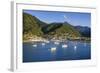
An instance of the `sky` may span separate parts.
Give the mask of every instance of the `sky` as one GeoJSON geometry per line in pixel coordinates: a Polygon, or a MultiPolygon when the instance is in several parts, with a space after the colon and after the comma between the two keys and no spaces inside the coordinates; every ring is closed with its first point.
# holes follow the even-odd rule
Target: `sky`
{"type": "Polygon", "coordinates": [[[84,13],[80,12],[82,13],[76,12],[60,12],[56,11],[58,12],[54,11],[44,11],[30,10],[23,10],[24,13],[32,14],[31,15],[36,17],[40,20],[47,23],[60,22],[67,22],[74,26],[86,26],[91,27],[91,13],[84,13]]]}

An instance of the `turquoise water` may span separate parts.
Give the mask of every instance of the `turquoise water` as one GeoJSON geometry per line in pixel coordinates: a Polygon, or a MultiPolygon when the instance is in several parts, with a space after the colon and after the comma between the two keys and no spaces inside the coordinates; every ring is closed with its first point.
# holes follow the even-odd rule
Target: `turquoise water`
{"type": "Polygon", "coordinates": [[[38,42],[35,43],[31,42],[23,43],[23,62],[34,62],[49,61],[60,61],[67,60],[65,61],[70,60],[80,60],[91,59],[91,44],[86,42],[78,41],[69,41],[56,43],[53,41],[48,42],[50,43],[38,42]]]}

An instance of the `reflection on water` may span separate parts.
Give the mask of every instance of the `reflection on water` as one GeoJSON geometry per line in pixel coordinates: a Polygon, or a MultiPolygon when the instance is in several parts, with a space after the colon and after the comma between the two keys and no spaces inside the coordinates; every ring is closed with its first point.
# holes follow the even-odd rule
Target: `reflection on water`
{"type": "Polygon", "coordinates": [[[78,50],[77,49],[77,46],[74,46],[74,51],[78,50]]]}
{"type": "Polygon", "coordinates": [[[23,62],[32,62],[47,61],[53,61],[68,60],[77,60],[90,59],[91,57],[91,47],[90,43],[83,42],[77,41],[73,41],[61,42],[57,42],[52,41],[48,42],[37,42],[35,43],[31,42],[23,43],[23,62]]]}

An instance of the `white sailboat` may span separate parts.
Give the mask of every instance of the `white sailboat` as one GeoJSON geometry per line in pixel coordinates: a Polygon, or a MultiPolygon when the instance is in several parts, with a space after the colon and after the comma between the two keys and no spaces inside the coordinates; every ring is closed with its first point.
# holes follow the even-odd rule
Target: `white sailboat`
{"type": "Polygon", "coordinates": [[[84,43],[84,47],[85,46],[88,44],[84,43]]]}
{"type": "Polygon", "coordinates": [[[77,46],[75,44],[74,48],[75,52],[77,50],[77,46]]]}

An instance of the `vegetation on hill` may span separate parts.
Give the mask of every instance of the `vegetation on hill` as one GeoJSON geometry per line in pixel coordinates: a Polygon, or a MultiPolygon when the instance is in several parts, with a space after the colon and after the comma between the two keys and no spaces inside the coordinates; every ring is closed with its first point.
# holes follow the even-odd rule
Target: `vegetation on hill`
{"type": "Polygon", "coordinates": [[[26,13],[23,13],[23,39],[26,40],[30,38],[30,37],[37,36],[42,36],[43,35],[43,31],[42,33],[41,28],[42,27],[46,24],[45,23],[37,19],[36,17],[26,13]]]}
{"type": "Polygon", "coordinates": [[[23,40],[25,40],[34,39],[38,37],[48,39],[61,39],[59,40],[66,39],[71,39],[69,38],[73,39],[78,38],[82,36],[83,36],[81,32],[80,31],[75,28],[77,27],[75,27],[70,24],[66,22],[62,23],[52,23],[48,24],[39,20],[39,19],[34,16],[31,15],[26,13],[23,13],[23,40]]]}

